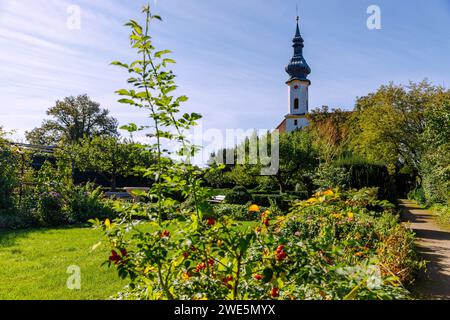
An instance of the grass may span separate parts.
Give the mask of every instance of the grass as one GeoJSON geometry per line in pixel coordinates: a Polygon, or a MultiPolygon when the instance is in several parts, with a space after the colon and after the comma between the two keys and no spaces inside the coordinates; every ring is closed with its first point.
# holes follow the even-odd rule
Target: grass
{"type": "Polygon", "coordinates": [[[91,299],[98,300],[107,299],[111,295],[119,291],[126,283],[118,278],[113,268],[101,267],[102,262],[108,257],[107,247],[101,247],[91,253],[91,247],[100,241],[102,236],[101,231],[88,228],[59,228],[57,229],[43,229],[0,232],[0,299],[51,300],[59,299],[70,300],[91,299]],[[67,268],[72,265],[80,266],[81,272],[81,290],[71,290],[67,288],[66,282],[70,274],[66,273],[67,268]]]}
{"type": "Polygon", "coordinates": [[[446,227],[450,227],[450,206],[446,205],[435,204],[430,207],[430,209],[437,217],[437,221],[442,225],[446,227]]]}
{"type": "MultiPolygon", "coordinates": [[[[109,257],[109,251],[106,246],[101,246],[94,251],[91,251],[92,246],[102,240],[102,231],[86,227],[87,228],[65,228],[10,231],[0,231],[0,300],[104,300],[121,290],[128,283],[119,279],[114,268],[100,265],[109,257]],[[79,266],[81,270],[81,290],[68,290],[66,283],[68,277],[67,268],[72,265],[79,266]]],[[[238,228],[243,229],[252,226],[255,222],[243,222],[238,228]]]]}

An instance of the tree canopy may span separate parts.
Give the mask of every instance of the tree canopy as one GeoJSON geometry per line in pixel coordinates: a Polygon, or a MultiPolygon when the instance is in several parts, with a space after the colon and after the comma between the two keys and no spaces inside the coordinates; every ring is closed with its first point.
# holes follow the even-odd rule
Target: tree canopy
{"type": "Polygon", "coordinates": [[[117,129],[118,121],[109,115],[108,109],[101,109],[99,103],[93,101],[85,94],[76,97],[72,96],[64,98],[62,101],[58,100],[55,105],[47,110],[46,114],[54,119],[44,120],[41,126],[36,128],[29,132],[26,132],[26,138],[30,143],[42,145],[52,145],[63,139],[70,144],[78,141],[84,137],[92,137],[101,135],[116,136],[118,135],[117,129]]]}

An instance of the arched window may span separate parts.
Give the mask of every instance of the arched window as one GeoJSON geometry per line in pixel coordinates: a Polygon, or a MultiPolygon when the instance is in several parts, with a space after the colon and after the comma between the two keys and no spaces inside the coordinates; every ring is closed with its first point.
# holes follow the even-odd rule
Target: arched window
{"type": "Polygon", "coordinates": [[[294,110],[298,110],[299,108],[299,100],[300,99],[296,98],[294,100],[294,110]]]}

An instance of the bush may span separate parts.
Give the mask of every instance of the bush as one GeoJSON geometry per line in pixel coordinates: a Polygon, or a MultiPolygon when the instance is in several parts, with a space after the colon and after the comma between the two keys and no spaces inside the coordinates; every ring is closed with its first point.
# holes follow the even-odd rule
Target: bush
{"type": "Polygon", "coordinates": [[[351,188],[358,189],[370,187],[376,187],[380,190],[378,194],[380,198],[395,202],[397,196],[397,192],[393,178],[389,173],[388,169],[385,165],[376,163],[371,163],[361,159],[355,158],[343,158],[336,161],[335,165],[344,169],[348,174],[348,187],[351,188]]]}
{"type": "Polygon", "coordinates": [[[249,213],[248,210],[249,205],[229,204],[218,204],[213,206],[214,213],[216,218],[220,217],[227,216],[233,219],[241,221],[247,221],[256,220],[257,216],[253,213],[249,213]]]}
{"type": "Polygon", "coordinates": [[[13,191],[16,186],[17,178],[15,169],[16,167],[16,159],[12,150],[0,136],[0,215],[7,214],[12,214],[14,210],[15,200],[14,202],[13,191]]]}
{"type": "Polygon", "coordinates": [[[46,226],[55,226],[73,223],[84,223],[93,218],[109,218],[115,216],[114,212],[106,202],[102,198],[103,196],[100,188],[95,188],[90,184],[82,186],[77,186],[73,185],[71,178],[67,176],[57,168],[53,168],[49,162],[45,162],[39,171],[37,177],[36,185],[33,196],[36,204],[32,210],[33,214],[39,225],[46,226]]]}
{"type": "Polygon", "coordinates": [[[66,206],[65,211],[67,211],[71,222],[75,222],[84,223],[91,219],[97,218],[100,219],[111,218],[115,216],[115,213],[107,202],[107,201],[103,199],[103,194],[100,188],[101,187],[95,188],[90,184],[82,186],[76,186],[71,190],[68,191],[66,206]]]}
{"type": "Polygon", "coordinates": [[[252,197],[253,202],[257,204],[265,207],[269,207],[273,206],[278,207],[281,211],[286,211],[290,208],[292,203],[297,200],[303,199],[305,197],[300,197],[294,193],[291,194],[285,193],[281,194],[253,194],[252,197]]]}
{"type": "Polygon", "coordinates": [[[450,224],[450,205],[444,205],[436,204],[432,206],[431,209],[437,216],[439,222],[443,224],[450,224]]]}
{"type": "Polygon", "coordinates": [[[417,201],[420,204],[424,204],[427,202],[426,199],[425,193],[423,188],[419,186],[415,188],[408,193],[408,199],[417,201]]]}
{"type": "Polygon", "coordinates": [[[252,200],[252,196],[251,195],[245,187],[241,186],[236,186],[226,194],[226,198],[225,199],[226,203],[233,204],[246,204],[252,200]]]}
{"type": "Polygon", "coordinates": [[[325,189],[338,187],[345,188],[349,186],[350,178],[350,174],[345,168],[337,166],[333,164],[322,164],[317,167],[314,175],[313,182],[317,187],[325,189]]]}
{"type": "MultiPolygon", "coordinates": [[[[384,297],[388,299],[405,297],[409,294],[402,289],[400,284],[409,284],[413,281],[416,271],[424,266],[419,260],[415,250],[413,233],[398,222],[398,216],[394,214],[393,205],[386,202],[377,200],[374,196],[375,189],[363,189],[358,191],[334,192],[330,190],[316,194],[313,198],[297,203],[291,212],[284,221],[281,230],[281,235],[290,241],[286,247],[295,248],[290,243],[303,243],[303,246],[314,248],[318,251],[318,259],[323,259],[325,268],[329,270],[322,274],[316,270],[314,276],[319,283],[322,278],[323,292],[332,298],[369,299],[384,297]],[[382,207],[381,212],[371,211],[372,207],[382,207]],[[358,276],[352,272],[363,274],[358,276]]],[[[312,256],[310,262],[302,262],[308,264],[315,264],[312,256]]],[[[306,282],[314,280],[306,278],[306,282]]]]}
{"type": "Polygon", "coordinates": [[[59,192],[55,191],[45,191],[37,194],[37,206],[35,210],[35,215],[38,220],[42,224],[46,226],[55,226],[62,225],[68,222],[68,216],[63,210],[64,203],[62,196],[59,192]]]}

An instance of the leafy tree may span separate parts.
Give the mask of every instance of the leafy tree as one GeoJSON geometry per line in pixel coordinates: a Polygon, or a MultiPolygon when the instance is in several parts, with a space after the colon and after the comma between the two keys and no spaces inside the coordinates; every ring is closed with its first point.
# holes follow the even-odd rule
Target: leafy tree
{"type": "Polygon", "coordinates": [[[0,126],[0,214],[5,213],[9,213],[13,209],[14,205],[13,191],[16,186],[17,180],[16,164],[17,160],[14,151],[7,142],[4,138],[4,133],[0,126]]]}
{"type": "Polygon", "coordinates": [[[422,141],[426,151],[422,159],[420,167],[420,171],[422,178],[422,184],[425,194],[426,199],[428,203],[445,202],[450,203],[450,101],[443,101],[427,111],[426,116],[426,126],[425,131],[422,137],[422,141]]]}
{"type": "Polygon", "coordinates": [[[355,152],[363,155],[372,161],[384,161],[392,171],[398,164],[410,166],[419,175],[420,162],[423,155],[425,146],[421,137],[424,132],[426,122],[425,113],[443,97],[445,92],[443,88],[435,86],[426,81],[418,83],[411,83],[407,86],[390,84],[380,87],[377,92],[358,99],[352,121],[352,148],[355,152]]]}
{"type": "Polygon", "coordinates": [[[75,146],[75,150],[71,149],[70,152],[75,151],[76,155],[75,159],[75,167],[83,171],[94,171],[99,173],[105,177],[110,183],[111,188],[115,191],[117,178],[120,176],[125,177],[138,174],[133,168],[140,166],[145,168],[154,162],[154,156],[141,145],[126,140],[122,141],[115,137],[98,136],[91,139],[86,138],[80,141],[79,145],[75,146]]]}
{"type": "Polygon", "coordinates": [[[45,120],[40,127],[36,128],[29,132],[26,132],[26,138],[30,143],[42,145],[50,145],[55,144],[62,139],[69,143],[73,143],[78,141],[84,137],[92,137],[100,135],[117,136],[118,134],[117,129],[118,123],[116,119],[110,116],[108,109],[101,109],[99,103],[92,101],[86,94],[75,97],[70,96],[61,101],[57,100],[55,105],[47,110],[47,115],[53,117],[53,120],[45,120]]]}
{"type": "Polygon", "coordinates": [[[307,115],[310,124],[307,128],[314,136],[314,142],[319,152],[321,160],[328,164],[333,160],[340,156],[348,150],[350,123],[352,112],[342,110],[338,108],[330,111],[327,106],[322,106],[324,107],[312,111],[307,115]]]}
{"type": "Polygon", "coordinates": [[[293,132],[280,135],[279,146],[279,154],[280,160],[278,173],[270,177],[278,184],[280,192],[283,192],[287,190],[289,186],[293,186],[298,181],[304,184],[310,193],[313,191],[313,186],[310,174],[317,164],[317,151],[313,144],[312,136],[307,130],[298,130],[293,132]]]}

